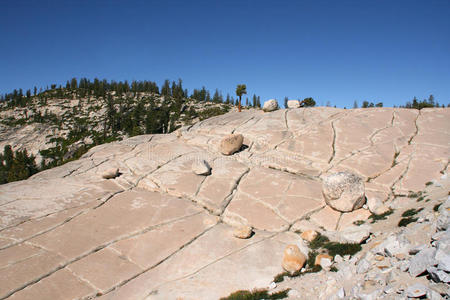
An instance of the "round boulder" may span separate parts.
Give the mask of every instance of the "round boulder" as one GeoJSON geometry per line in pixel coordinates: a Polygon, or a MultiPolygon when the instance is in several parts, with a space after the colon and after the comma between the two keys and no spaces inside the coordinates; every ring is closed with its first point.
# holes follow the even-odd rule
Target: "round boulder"
{"type": "Polygon", "coordinates": [[[365,202],[365,190],[363,180],[358,176],[349,172],[339,172],[327,176],[323,179],[322,188],[322,192],[325,200],[328,205],[335,210],[342,212],[349,212],[361,208],[365,202]]]}
{"type": "Polygon", "coordinates": [[[242,146],[243,142],[243,138],[242,134],[231,134],[223,138],[220,144],[220,152],[225,155],[230,155],[234,153],[239,150],[242,146]]]}
{"type": "Polygon", "coordinates": [[[288,108],[299,108],[300,106],[300,101],[298,100],[288,100],[287,103],[288,108]]]}
{"type": "Polygon", "coordinates": [[[278,104],[277,100],[273,99],[272,99],[265,101],[263,107],[263,111],[268,112],[274,111],[278,109],[278,104]]]}
{"type": "Polygon", "coordinates": [[[119,176],[119,168],[111,168],[106,170],[102,173],[102,177],[105,179],[113,179],[119,176]]]}
{"type": "Polygon", "coordinates": [[[306,261],[306,257],[300,250],[298,246],[294,245],[291,244],[286,247],[284,251],[284,254],[282,262],[282,267],[288,272],[292,274],[301,270],[304,265],[306,261]]]}

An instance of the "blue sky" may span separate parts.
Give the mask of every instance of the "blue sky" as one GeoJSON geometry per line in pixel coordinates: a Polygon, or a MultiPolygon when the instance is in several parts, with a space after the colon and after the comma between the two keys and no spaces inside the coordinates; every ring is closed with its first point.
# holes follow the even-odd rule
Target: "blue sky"
{"type": "Polygon", "coordinates": [[[285,1],[247,1],[243,0],[203,1],[86,1],[52,1],[16,0],[12,1],[0,1],[0,93],[10,92],[15,88],[44,87],[53,83],[63,84],[72,77],[105,78],[109,80],[152,80],[160,84],[166,79],[175,80],[182,77],[185,87],[191,91],[204,85],[211,90],[218,88],[224,95],[234,93],[237,84],[245,83],[250,97],[254,92],[264,100],[275,98],[282,104],[284,97],[297,98],[313,97],[320,106],[328,102],[339,107],[351,107],[354,101],[381,101],[387,106],[402,104],[416,96],[421,100],[432,94],[439,103],[450,104],[450,0],[425,0],[285,1]]]}

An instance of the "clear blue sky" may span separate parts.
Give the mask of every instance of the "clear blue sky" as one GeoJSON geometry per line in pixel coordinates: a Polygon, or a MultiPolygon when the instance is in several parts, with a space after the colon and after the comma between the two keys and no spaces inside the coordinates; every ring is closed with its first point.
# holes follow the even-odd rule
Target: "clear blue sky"
{"type": "Polygon", "coordinates": [[[324,105],[329,101],[339,107],[351,107],[354,101],[382,101],[387,106],[402,104],[416,96],[421,100],[433,94],[437,102],[446,104],[450,102],[450,0],[396,0],[262,1],[229,0],[217,1],[118,1],[90,1],[84,0],[66,1],[0,0],[0,93],[10,92],[15,88],[44,87],[53,83],[63,84],[72,77],[105,78],[109,80],[154,80],[160,85],[164,79],[176,80],[181,77],[188,91],[204,85],[211,90],[218,88],[224,93],[234,93],[237,84],[245,82],[250,97],[254,92],[264,100],[275,98],[282,104],[284,96],[291,98],[313,97],[319,105],[324,105]]]}

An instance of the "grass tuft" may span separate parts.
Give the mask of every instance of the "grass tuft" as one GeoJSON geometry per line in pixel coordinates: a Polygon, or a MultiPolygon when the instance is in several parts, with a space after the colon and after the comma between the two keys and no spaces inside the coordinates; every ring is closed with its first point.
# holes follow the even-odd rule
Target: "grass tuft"
{"type": "Polygon", "coordinates": [[[358,220],[353,222],[354,225],[359,226],[365,223],[365,221],[363,220],[358,220]]]}
{"type": "Polygon", "coordinates": [[[401,227],[405,227],[409,224],[417,221],[418,219],[419,218],[409,217],[405,217],[407,218],[403,218],[399,221],[398,226],[401,227]]]}
{"type": "Polygon", "coordinates": [[[413,209],[409,209],[404,212],[403,212],[401,216],[404,217],[410,217],[415,215],[419,212],[423,210],[423,208],[416,209],[412,208],[413,209]]]}
{"type": "Polygon", "coordinates": [[[384,220],[388,218],[386,217],[390,215],[395,211],[393,209],[389,209],[389,210],[382,214],[376,215],[378,214],[371,214],[371,216],[369,216],[369,219],[371,219],[371,223],[374,223],[380,220],[384,220]]]}
{"type": "Polygon", "coordinates": [[[436,204],[433,208],[433,211],[437,212],[442,204],[443,203],[438,203],[440,204],[436,204]]]}
{"type": "Polygon", "coordinates": [[[428,186],[433,184],[433,182],[429,181],[430,182],[426,182],[425,185],[428,186]]]}
{"type": "Polygon", "coordinates": [[[286,289],[275,293],[269,294],[269,292],[265,289],[257,289],[250,291],[246,290],[242,290],[234,292],[228,296],[220,298],[220,300],[251,300],[272,299],[284,299],[288,297],[288,293],[290,289],[286,289]]]}

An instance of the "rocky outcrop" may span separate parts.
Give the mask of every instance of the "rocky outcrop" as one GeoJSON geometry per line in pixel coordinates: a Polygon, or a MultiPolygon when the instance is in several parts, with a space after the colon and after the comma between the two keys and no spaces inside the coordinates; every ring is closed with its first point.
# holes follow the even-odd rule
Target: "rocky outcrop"
{"type": "Polygon", "coordinates": [[[322,190],[324,198],[327,204],[334,209],[341,212],[350,212],[362,207],[365,202],[365,195],[364,184],[361,178],[354,174],[347,172],[340,172],[326,176],[323,181],[323,188],[322,190]]]}
{"type": "Polygon", "coordinates": [[[298,100],[288,100],[287,103],[288,108],[299,108],[300,106],[300,101],[298,100]]]}
{"type": "Polygon", "coordinates": [[[338,297],[352,299],[404,299],[417,283],[426,286],[426,298],[435,299],[448,294],[448,227],[449,213],[448,191],[450,187],[448,173],[450,109],[424,109],[419,112],[414,110],[381,108],[349,110],[329,108],[302,108],[264,113],[257,110],[244,110],[240,113],[230,113],[179,129],[180,134],[143,135],[92,148],[78,160],[37,174],[29,179],[0,186],[0,277],[9,279],[0,283],[0,299],[55,299],[62,295],[66,298],[145,299],[219,299],[237,290],[273,287],[273,293],[290,287],[289,297],[295,299],[334,299],[338,297]],[[348,171],[362,178],[368,199],[376,198],[392,210],[385,216],[375,216],[368,209],[376,210],[377,206],[367,202],[368,210],[364,207],[348,212],[337,211],[327,204],[322,193],[322,175],[348,171]],[[334,260],[321,259],[323,270],[314,274],[307,264],[300,276],[271,285],[276,275],[284,272],[281,262],[287,245],[296,245],[305,256],[328,253],[334,260]],[[220,148],[221,139],[232,133],[244,133],[247,146],[229,156],[221,155],[220,148]],[[193,173],[192,162],[199,158],[208,162],[213,170],[207,177],[193,173]],[[235,227],[243,224],[252,228],[251,238],[241,239],[232,235],[235,227]],[[106,181],[101,175],[110,168],[119,168],[121,175],[106,181]],[[305,238],[309,229],[322,236],[311,245],[305,238]],[[420,260],[424,250],[436,253],[429,263],[420,260]],[[313,249],[325,236],[331,239],[326,248],[313,249]],[[408,271],[412,262],[415,266],[423,274],[415,277],[408,271]],[[362,249],[354,254],[329,252],[357,248],[362,249]],[[405,217],[409,223],[397,226],[405,217]]]}

